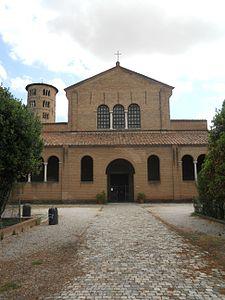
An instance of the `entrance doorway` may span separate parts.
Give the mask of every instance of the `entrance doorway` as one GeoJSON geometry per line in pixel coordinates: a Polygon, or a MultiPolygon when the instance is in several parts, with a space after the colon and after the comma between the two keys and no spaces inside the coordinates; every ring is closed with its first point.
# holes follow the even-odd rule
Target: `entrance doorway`
{"type": "Polygon", "coordinates": [[[111,202],[124,202],[133,201],[134,196],[132,195],[134,194],[133,189],[133,179],[134,169],[132,165],[129,161],[122,159],[118,159],[113,161],[108,165],[108,166],[106,170],[107,177],[108,195],[108,200],[111,202]]]}

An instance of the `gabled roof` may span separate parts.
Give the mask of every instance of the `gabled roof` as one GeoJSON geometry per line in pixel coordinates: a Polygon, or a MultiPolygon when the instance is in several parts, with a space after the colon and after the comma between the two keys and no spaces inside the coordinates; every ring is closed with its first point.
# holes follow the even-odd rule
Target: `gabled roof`
{"type": "Polygon", "coordinates": [[[43,133],[43,137],[45,146],[61,146],[65,145],[70,146],[131,146],[174,145],[186,145],[195,146],[193,145],[207,146],[208,142],[208,131],[204,130],[204,131],[185,130],[183,131],[116,131],[97,131],[89,132],[85,131],[75,132],[49,132],[43,133]]]}
{"type": "Polygon", "coordinates": [[[102,76],[118,68],[119,68],[125,72],[131,74],[131,75],[134,74],[152,83],[152,82],[156,83],[161,84],[172,89],[174,88],[174,87],[164,83],[156,80],[144,75],[126,68],[120,66],[119,62],[117,62],[116,66],[100,73],[95,75],[91,77],[81,81],[68,87],[63,90],[67,91],[71,89],[71,88],[75,88],[87,82],[102,76]]]}

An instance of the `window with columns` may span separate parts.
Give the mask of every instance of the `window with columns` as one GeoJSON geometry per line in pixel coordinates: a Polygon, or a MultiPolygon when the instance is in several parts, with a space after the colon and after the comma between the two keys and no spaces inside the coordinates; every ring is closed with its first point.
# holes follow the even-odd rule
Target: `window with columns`
{"type": "Polygon", "coordinates": [[[140,128],[141,126],[140,109],[139,105],[135,104],[131,104],[128,108],[128,128],[140,128]]]}
{"type": "Polygon", "coordinates": [[[141,128],[141,117],[140,108],[138,104],[132,104],[128,107],[128,111],[123,108],[125,107],[120,104],[115,105],[112,111],[110,111],[108,106],[104,104],[101,105],[97,107],[97,129],[129,129],[127,128],[136,129],[141,128]]]}
{"type": "Polygon", "coordinates": [[[88,156],[84,156],[81,160],[81,181],[84,182],[93,181],[93,161],[92,157],[88,156]]]}
{"type": "Polygon", "coordinates": [[[51,156],[50,158],[49,156],[47,167],[47,181],[59,181],[59,159],[55,156],[51,156]]]}
{"type": "Polygon", "coordinates": [[[118,104],[114,106],[113,111],[113,129],[124,129],[125,127],[125,114],[124,107],[122,105],[118,104]]]}
{"type": "Polygon", "coordinates": [[[157,155],[151,155],[148,159],[147,163],[148,177],[148,181],[159,181],[160,179],[160,161],[157,155]]]}
{"type": "Polygon", "coordinates": [[[195,180],[194,166],[193,157],[189,155],[184,155],[182,159],[182,177],[184,181],[186,181],[191,180],[189,181],[195,180]]]}
{"type": "Polygon", "coordinates": [[[97,128],[100,129],[109,129],[110,127],[110,116],[109,107],[106,105],[100,105],[97,110],[97,128]]]}

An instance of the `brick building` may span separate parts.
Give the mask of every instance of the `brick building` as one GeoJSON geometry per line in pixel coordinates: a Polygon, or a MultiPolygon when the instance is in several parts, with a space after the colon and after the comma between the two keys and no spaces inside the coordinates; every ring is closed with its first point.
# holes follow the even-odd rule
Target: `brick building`
{"type": "Polygon", "coordinates": [[[45,144],[43,155],[43,163],[40,175],[28,175],[28,182],[24,185],[21,197],[25,201],[32,201],[84,202],[95,202],[96,194],[104,190],[108,196],[108,201],[135,201],[139,192],[144,193],[148,201],[163,200],[173,200],[177,201],[193,198],[196,194],[196,179],[207,150],[207,122],[203,120],[171,120],[169,99],[172,94],[173,87],[122,67],[118,61],[115,67],[66,88],[66,94],[68,101],[68,123],[55,123],[55,98],[58,90],[51,85],[40,83],[29,84],[26,88],[28,92],[28,106],[37,113],[43,122],[43,137],[45,144]]]}

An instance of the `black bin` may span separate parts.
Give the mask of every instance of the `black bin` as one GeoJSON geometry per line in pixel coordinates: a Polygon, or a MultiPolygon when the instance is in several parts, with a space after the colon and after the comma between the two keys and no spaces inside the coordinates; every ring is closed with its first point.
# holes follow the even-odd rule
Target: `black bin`
{"type": "Polygon", "coordinates": [[[24,204],[22,210],[22,217],[27,217],[25,218],[30,217],[31,217],[31,206],[27,204],[24,204]]]}
{"type": "Polygon", "coordinates": [[[56,208],[49,208],[48,212],[49,224],[50,225],[54,225],[58,224],[58,209],[56,208]]]}

